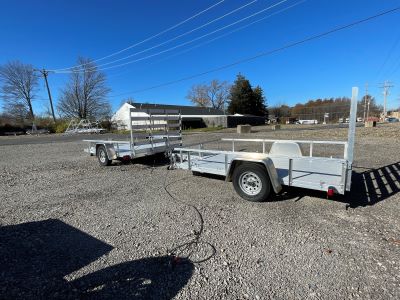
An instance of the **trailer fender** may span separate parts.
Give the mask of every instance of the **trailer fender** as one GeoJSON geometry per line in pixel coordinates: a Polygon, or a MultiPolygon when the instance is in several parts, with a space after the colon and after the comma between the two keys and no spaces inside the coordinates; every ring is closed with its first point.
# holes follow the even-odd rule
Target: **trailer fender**
{"type": "Polygon", "coordinates": [[[228,168],[227,172],[226,181],[232,181],[232,177],[234,169],[241,164],[245,163],[255,163],[264,166],[267,172],[272,186],[275,193],[279,193],[282,189],[282,186],[279,180],[279,178],[275,167],[271,159],[267,157],[260,159],[242,158],[238,157],[238,158],[233,159],[231,163],[228,168]]]}
{"type": "Polygon", "coordinates": [[[110,160],[114,160],[117,159],[117,154],[115,150],[114,145],[109,143],[97,143],[96,146],[96,154],[97,156],[97,151],[100,145],[104,146],[107,152],[108,157],[110,160]]]}

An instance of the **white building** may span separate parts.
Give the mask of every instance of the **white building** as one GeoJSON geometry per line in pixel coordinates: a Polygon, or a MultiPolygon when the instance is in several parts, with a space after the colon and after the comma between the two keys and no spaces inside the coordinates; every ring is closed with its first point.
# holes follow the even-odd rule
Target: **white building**
{"type": "MultiPolygon", "coordinates": [[[[143,103],[124,103],[113,116],[111,120],[116,125],[119,130],[124,129],[129,129],[129,112],[131,108],[140,110],[147,109],[164,109],[179,110],[181,114],[183,128],[217,127],[217,126],[228,127],[234,127],[239,124],[261,125],[265,124],[265,118],[247,115],[242,115],[238,114],[232,115],[226,115],[223,110],[207,107],[186,106],[180,105],[153,104],[143,103]]],[[[132,116],[148,116],[145,112],[132,112],[132,116]]],[[[136,125],[140,125],[145,124],[146,121],[135,121],[136,125]]],[[[161,125],[166,121],[159,121],[161,125]]]]}
{"type": "Polygon", "coordinates": [[[127,129],[129,129],[129,112],[131,108],[133,108],[135,107],[128,103],[124,103],[116,112],[112,117],[111,120],[113,124],[116,124],[118,130],[127,129]]]}
{"type": "MultiPolygon", "coordinates": [[[[124,103],[117,111],[112,117],[111,120],[116,126],[118,130],[127,130],[131,127],[129,127],[129,123],[130,119],[129,114],[131,108],[136,109],[136,107],[128,103],[124,103]]],[[[143,112],[133,112],[132,111],[131,116],[140,117],[148,117],[149,115],[143,112]]],[[[146,124],[146,121],[134,121],[133,120],[132,125],[142,125],[146,124]]],[[[155,124],[163,124],[166,122],[161,120],[159,121],[154,121],[155,124]]]]}

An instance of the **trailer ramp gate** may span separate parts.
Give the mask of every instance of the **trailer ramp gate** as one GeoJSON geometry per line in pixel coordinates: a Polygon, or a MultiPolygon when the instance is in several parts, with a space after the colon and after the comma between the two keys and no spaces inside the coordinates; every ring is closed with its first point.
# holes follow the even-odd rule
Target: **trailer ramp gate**
{"type": "Polygon", "coordinates": [[[130,140],[83,140],[89,144],[85,151],[92,155],[96,155],[99,146],[105,146],[109,160],[129,158],[131,159],[171,151],[174,147],[178,147],[182,145],[182,127],[181,116],[179,110],[155,109],[149,109],[141,110],[130,108],[130,121],[129,125],[130,133],[130,140]]]}

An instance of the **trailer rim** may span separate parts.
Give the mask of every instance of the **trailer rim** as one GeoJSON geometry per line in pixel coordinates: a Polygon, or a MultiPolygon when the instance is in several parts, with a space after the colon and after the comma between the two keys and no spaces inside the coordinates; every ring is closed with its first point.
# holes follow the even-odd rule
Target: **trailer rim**
{"type": "Polygon", "coordinates": [[[269,177],[265,167],[257,163],[244,163],[235,167],[233,178],[232,182],[235,190],[242,198],[248,201],[257,202],[261,202],[267,200],[270,194],[271,190],[271,186],[269,177]],[[241,186],[241,179],[243,174],[247,174],[250,175],[251,173],[256,175],[261,183],[262,184],[257,185],[261,188],[251,192],[252,194],[245,191],[241,186]]]}
{"type": "Polygon", "coordinates": [[[262,181],[260,177],[255,173],[250,171],[245,171],[247,172],[244,172],[240,175],[238,183],[239,183],[239,186],[243,192],[250,196],[252,196],[256,195],[260,193],[262,189],[262,181]]]}
{"type": "Polygon", "coordinates": [[[105,146],[103,145],[99,145],[97,148],[97,157],[100,165],[103,166],[107,166],[111,165],[111,161],[112,162],[108,157],[107,151],[105,146]]]}
{"type": "Polygon", "coordinates": [[[102,149],[100,149],[99,154],[99,158],[102,163],[105,163],[107,158],[106,155],[105,151],[102,149]]]}

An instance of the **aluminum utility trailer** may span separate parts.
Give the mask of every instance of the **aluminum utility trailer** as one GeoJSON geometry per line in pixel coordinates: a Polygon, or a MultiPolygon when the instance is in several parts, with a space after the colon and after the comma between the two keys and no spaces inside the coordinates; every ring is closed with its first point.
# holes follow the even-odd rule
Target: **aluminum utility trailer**
{"type": "Polygon", "coordinates": [[[96,155],[100,164],[104,166],[110,165],[113,160],[118,160],[127,161],[135,158],[152,155],[159,153],[168,153],[175,147],[182,146],[181,117],[179,110],[152,109],[140,110],[132,108],[129,110],[130,119],[129,127],[130,131],[130,140],[83,140],[89,144],[85,151],[92,155],[96,155]]]}
{"type": "Polygon", "coordinates": [[[357,100],[358,88],[353,88],[352,93],[350,120],[347,142],[334,141],[275,140],[267,139],[222,139],[222,141],[228,141],[232,143],[232,151],[209,150],[203,149],[202,145],[189,148],[174,148],[173,156],[174,167],[200,173],[219,175],[225,176],[227,181],[232,181],[236,192],[243,198],[250,201],[262,201],[267,199],[270,194],[272,188],[275,193],[279,193],[284,185],[324,191],[330,195],[334,193],[342,194],[350,190],[352,170],[354,144],[357,108],[357,100]],[[339,158],[313,156],[313,147],[320,144],[331,145],[343,145],[343,157],[339,158]],[[262,144],[262,152],[237,152],[235,145],[241,142],[262,144]],[[303,155],[300,144],[309,144],[309,156],[303,155]],[[268,152],[266,148],[272,144],[268,152]]]}

